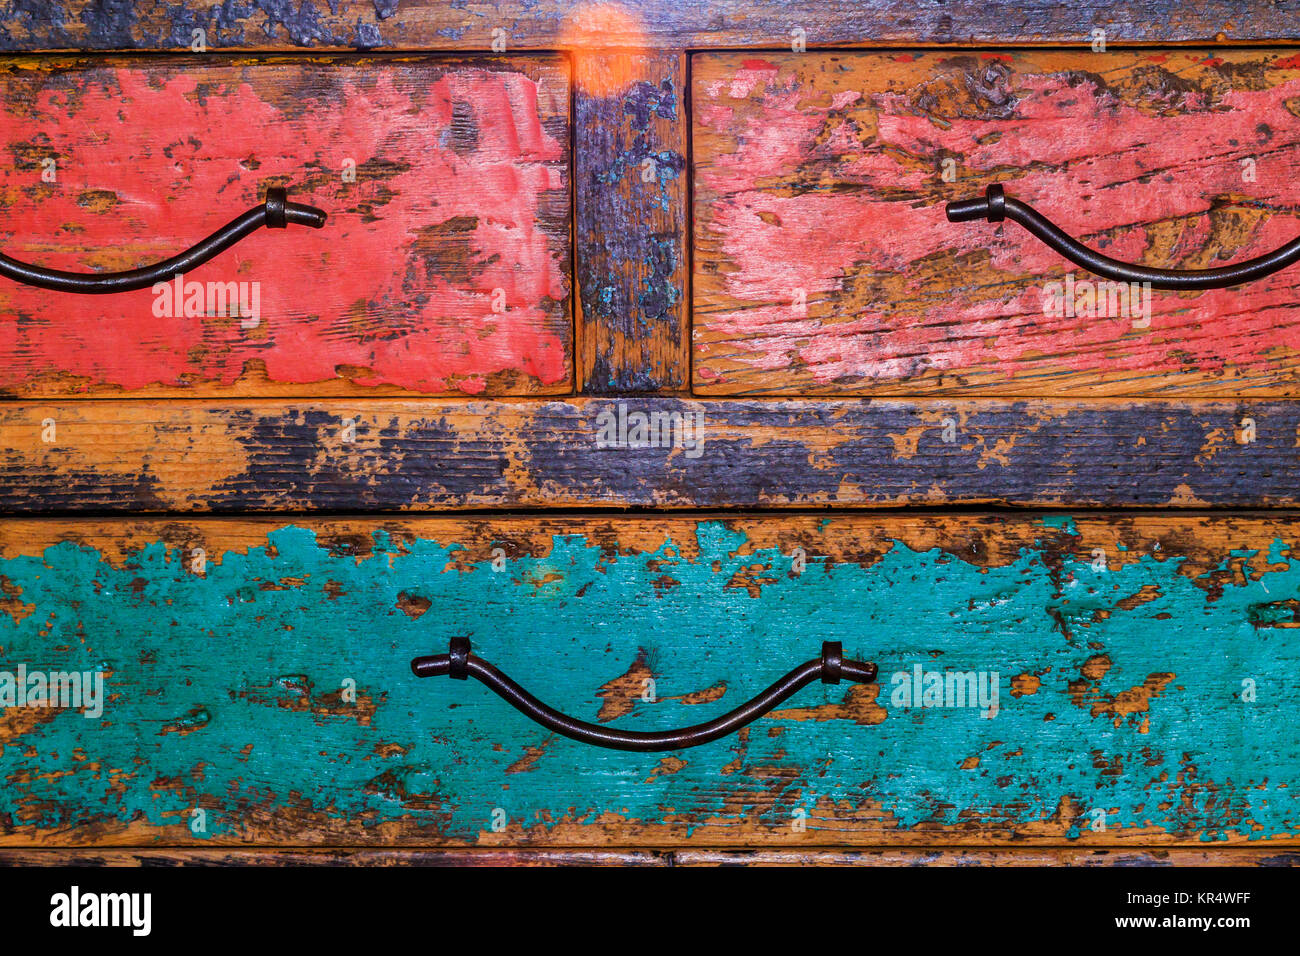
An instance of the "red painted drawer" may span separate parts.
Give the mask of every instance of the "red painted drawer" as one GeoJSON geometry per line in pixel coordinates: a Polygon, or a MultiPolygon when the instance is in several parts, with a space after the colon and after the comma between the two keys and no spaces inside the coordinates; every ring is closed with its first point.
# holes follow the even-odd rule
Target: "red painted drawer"
{"type": "Polygon", "coordinates": [[[1300,395],[1300,266],[1236,288],[1189,293],[1142,289],[1129,305],[1100,287],[1089,277],[1014,223],[948,223],[945,202],[979,197],[990,182],[1032,204],[1081,241],[1116,258],[1180,270],[1218,266],[1266,253],[1300,233],[1300,59],[1293,51],[1180,50],[764,54],[701,54],[692,59],[695,187],[694,378],[697,389],[711,394],[1300,395]]]}
{"type": "Polygon", "coordinates": [[[319,206],[330,214],[325,229],[262,230],[184,278],[187,283],[241,283],[245,311],[209,309],[207,296],[169,303],[162,289],[103,296],[60,294],[0,281],[0,394],[30,397],[115,394],[331,395],[434,393],[557,393],[571,386],[570,246],[568,65],[561,57],[503,58],[122,59],[9,61],[0,72],[0,139],[11,161],[0,165],[0,247],[17,259],[73,271],[116,271],[151,263],[186,248],[263,198],[267,186],[289,186],[291,200],[319,206]]]}

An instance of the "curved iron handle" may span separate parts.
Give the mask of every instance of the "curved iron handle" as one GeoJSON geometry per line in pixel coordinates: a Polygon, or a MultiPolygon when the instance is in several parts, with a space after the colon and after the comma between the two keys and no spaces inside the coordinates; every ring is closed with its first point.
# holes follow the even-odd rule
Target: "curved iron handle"
{"type": "Polygon", "coordinates": [[[662,732],[624,731],[572,718],[541,702],[491,664],[471,654],[469,639],[455,636],[449,642],[449,653],[415,658],[411,662],[412,672],[418,677],[446,675],[461,681],[472,675],[525,715],[553,731],[582,742],[613,749],[643,752],[681,749],[710,742],[734,732],[767,712],[819,677],[825,683],[834,684],[843,679],[866,683],[875,681],[877,665],[843,659],[841,642],[823,642],[822,656],[798,666],[752,700],[710,721],[690,727],[662,732]]]}
{"type": "Polygon", "coordinates": [[[327,217],[325,212],[315,207],[289,202],[285,188],[269,187],[263,203],[250,209],[186,251],[154,265],[116,273],[77,273],[44,268],[17,260],[0,253],[0,274],[15,281],[55,291],[88,294],[105,294],[131,291],[149,287],[158,282],[164,282],[203,264],[262,227],[283,229],[290,223],[316,228],[323,227],[327,217]]]}
{"type": "Polygon", "coordinates": [[[1265,277],[1300,260],[1300,237],[1267,254],[1232,265],[1209,269],[1179,271],[1147,267],[1123,262],[1096,252],[1074,239],[1029,205],[1005,194],[1002,185],[994,184],[987,187],[985,198],[947,203],[946,210],[948,220],[955,223],[985,219],[991,223],[1009,219],[1019,224],[1047,245],[1078,266],[1102,277],[1123,282],[1145,282],[1158,289],[1183,290],[1223,288],[1265,277]]]}

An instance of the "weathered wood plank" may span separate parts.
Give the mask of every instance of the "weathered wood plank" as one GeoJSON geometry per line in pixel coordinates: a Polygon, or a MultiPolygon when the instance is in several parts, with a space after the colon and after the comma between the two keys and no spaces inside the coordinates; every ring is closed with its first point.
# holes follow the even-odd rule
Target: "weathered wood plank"
{"type": "Polygon", "coordinates": [[[183,298],[149,289],[101,297],[60,294],[0,279],[0,396],[474,394],[563,393],[572,389],[572,317],[570,309],[569,65],[558,56],[502,58],[146,58],[13,60],[0,64],[0,143],[17,161],[0,166],[0,192],[6,197],[0,244],[15,258],[73,271],[115,271],[153,263],[182,251],[263,199],[267,186],[289,186],[291,199],[320,206],[330,217],[324,229],[262,230],[184,278],[183,298]],[[220,283],[224,303],[190,292],[220,283]]]}
{"type": "MultiPolygon", "coordinates": [[[[671,866],[671,851],[597,850],[426,849],[333,847],[329,848],[259,849],[186,847],[155,849],[66,849],[49,847],[36,849],[0,848],[0,866],[159,867],[195,866],[214,867],[274,866],[278,867],[325,866],[509,867],[528,866],[671,866]]],[[[1218,865],[1250,865],[1236,863],[1237,859],[1262,856],[1253,850],[1198,855],[1229,861],[1218,865]]],[[[1180,850],[1162,852],[1178,856],[1180,850]]]]}
{"type": "Polygon", "coordinates": [[[855,850],[848,851],[763,849],[757,850],[708,850],[686,849],[669,851],[674,866],[972,866],[1167,867],[1300,866],[1300,853],[1262,848],[1220,848],[1201,850],[1180,848],[1107,850],[1060,847],[1031,848],[956,849],[952,848],[855,850]]]}
{"type": "Polygon", "coordinates": [[[646,399],[533,402],[292,402],[285,404],[173,402],[159,408],[131,401],[0,405],[0,510],[18,514],[66,511],[413,510],[436,508],[614,506],[708,507],[837,505],[862,506],[985,504],[1087,506],[1294,507],[1300,503],[1300,404],[1285,402],[1144,401],[785,401],[646,399]]]}
{"type": "Polygon", "coordinates": [[[681,391],[688,387],[687,259],[685,57],[679,54],[649,55],[578,54],[575,61],[575,111],[576,253],[581,353],[581,391],[588,394],[681,391]]]}
{"type": "Polygon", "coordinates": [[[895,848],[871,850],[709,849],[662,849],[650,851],[601,850],[349,848],[305,849],[265,849],[185,847],[161,849],[103,848],[84,849],[42,848],[0,848],[0,866],[174,867],[179,866],[393,866],[443,867],[504,866],[861,866],[883,867],[914,866],[1228,867],[1296,866],[1300,860],[1296,852],[1262,847],[1198,849],[1174,847],[1155,849],[1100,849],[999,847],[985,850],[974,848],[895,848]]]}
{"type": "Polygon", "coordinates": [[[1300,235],[1300,61],[1292,50],[1150,50],[793,54],[701,54],[693,60],[695,204],[695,385],[706,394],[1199,395],[1300,396],[1300,268],[1235,288],[1194,293],[1107,289],[1015,224],[949,224],[944,202],[980,196],[995,181],[1086,243],[1120,259],[1179,269],[1207,268],[1267,253],[1300,235]]]}
{"type": "Polygon", "coordinates": [[[922,6],[908,0],[631,0],[617,4],[567,0],[448,3],[443,0],[251,0],[237,4],[205,5],[184,0],[136,0],[107,4],[99,0],[51,0],[7,5],[0,23],[0,45],[9,50],[86,49],[189,49],[197,27],[211,48],[236,49],[353,48],[487,50],[495,40],[511,49],[583,49],[601,45],[626,48],[789,47],[795,27],[804,30],[808,46],[988,42],[1088,42],[1093,29],[1105,29],[1113,42],[1286,41],[1297,39],[1295,0],[1136,0],[1120,4],[1089,0],[1066,7],[1053,0],[964,0],[922,6]]]}
{"type": "Polygon", "coordinates": [[[978,845],[1113,847],[1295,846],[1300,825],[1300,700],[1294,691],[1300,563],[1289,518],[1160,516],[910,515],[839,517],[433,519],[418,521],[325,520],[283,527],[279,520],[9,521],[0,526],[0,671],[103,673],[102,707],[8,707],[0,740],[0,842],[15,846],[211,845],[376,845],[800,847],[978,845]],[[881,667],[880,685],[811,687],[734,737],[675,754],[620,754],[553,737],[477,684],[413,678],[407,661],[466,633],[483,655],[563,711],[625,727],[667,728],[696,722],[751,695],[830,638],[881,667]],[[981,697],[910,697],[915,671],[972,675],[981,697]]]}

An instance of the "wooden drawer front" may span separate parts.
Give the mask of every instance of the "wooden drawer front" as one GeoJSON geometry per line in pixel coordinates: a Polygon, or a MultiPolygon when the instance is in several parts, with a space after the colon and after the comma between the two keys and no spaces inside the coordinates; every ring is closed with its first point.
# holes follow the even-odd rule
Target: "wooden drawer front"
{"type": "Polygon", "coordinates": [[[73,271],[117,271],[155,262],[187,248],[263,198],[267,186],[289,186],[289,200],[317,205],[330,215],[324,229],[261,230],[185,278],[188,283],[257,283],[258,314],[251,320],[220,310],[165,303],[152,289],[107,296],[70,295],[0,281],[0,394],[27,396],[138,393],[231,395],[568,391],[571,381],[568,66],[560,57],[533,56],[504,59],[363,58],[41,61],[9,62],[0,76],[0,139],[12,162],[0,165],[4,212],[0,243],[15,258],[73,271]]]}
{"type": "Polygon", "coordinates": [[[1297,395],[1300,267],[1231,289],[1186,293],[1155,290],[1127,306],[1105,289],[1101,307],[1076,280],[1095,281],[1015,224],[947,223],[944,202],[979,197],[995,181],[1088,245],[1122,260],[1178,269],[1210,268],[1270,251],[1300,234],[1300,59],[1293,51],[1086,51],[763,54],[699,54],[693,60],[695,196],[694,377],[697,389],[716,394],[1144,394],[1297,395]]]}
{"type": "Polygon", "coordinates": [[[1294,526],[1283,519],[1172,517],[822,516],[781,518],[328,520],[290,527],[276,520],[12,521],[0,528],[0,645],[11,694],[17,670],[103,673],[103,712],[11,705],[0,715],[0,841],[17,846],[162,843],[658,845],[1010,844],[1149,845],[1293,841],[1300,825],[1300,709],[1293,688],[1299,657],[1294,526]],[[443,650],[456,634],[538,696],[572,715],[617,727],[666,729],[696,723],[747,699],[831,639],[881,667],[879,685],[812,685],[737,735],[677,754],[632,754],[598,749],[545,732],[476,683],[412,677],[409,659],[443,650]],[[945,675],[972,674],[985,702],[959,702],[945,675]],[[942,697],[909,697],[935,673],[944,675],[942,697]]]}

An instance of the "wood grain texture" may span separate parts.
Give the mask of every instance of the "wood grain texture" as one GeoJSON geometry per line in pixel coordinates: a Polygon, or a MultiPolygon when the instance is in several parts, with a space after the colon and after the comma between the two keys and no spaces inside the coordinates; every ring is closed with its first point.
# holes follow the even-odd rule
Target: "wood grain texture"
{"type": "Polygon", "coordinates": [[[107,296],[57,294],[6,280],[0,283],[0,396],[192,395],[503,394],[570,392],[572,385],[572,318],[570,308],[569,67],[562,57],[510,58],[364,58],[15,60],[0,64],[0,145],[15,161],[0,167],[5,212],[0,241],[15,258],[73,271],[115,271],[153,263],[182,251],[262,199],[268,186],[288,185],[291,199],[323,207],[330,217],[324,229],[262,230],[188,275],[184,298],[145,290],[107,296]],[[210,283],[236,283],[251,319],[188,291],[210,283]]]}
{"type": "Polygon", "coordinates": [[[1089,0],[1066,7],[1053,0],[967,0],[919,5],[909,0],[629,0],[619,3],[561,0],[447,3],[443,0],[255,0],[215,5],[194,0],[46,0],[6,4],[0,24],[0,44],[9,50],[88,49],[188,49],[196,27],[205,30],[208,46],[219,49],[295,49],[300,47],[469,50],[488,50],[495,30],[503,30],[510,49],[582,49],[602,45],[627,48],[788,47],[793,27],[805,29],[809,46],[995,42],[1087,42],[1094,27],[1106,29],[1114,42],[1216,40],[1220,42],[1289,41],[1297,37],[1295,0],[1134,0],[1121,4],[1089,0]]]}
{"type": "Polygon", "coordinates": [[[862,867],[974,866],[1031,867],[1053,866],[1178,867],[1271,867],[1296,865],[1300,857],[1295,851],[1257,847],[1216,848],[1205,850],[1175,847],[1155,849],[1077,849],[1066,847],[1018,848],[897,848],[870,850],[706,849],[608,850],[348,848],[267,849],[183,847],[143,849],[121,848],[0,848],[0,866],[178,867],[189,866],[360,866],[364,867],[671,866],[847,866],[862,867]]]}
{"type": "Polygon", "coordinates": [[[1261,848],[1219,848],[1200,850],[1182,848],[1105,850],[1107,849],[1042,848],[892,849],[836,851],[763,849],[757,850],[705,850],[687,849],[671,851],[673,865],[680,866],[972,866],[1033,867],[1056,866],[1085,867],[1191,867],[1294,866],[1300,863],[1300,855],[1294,852],[1261,848]]]}
{"type": "Polygon", "coordinates": [[[640,56],[608,54],[578,54],[575,63],[575,108],[576,254],[580,311],[581,391],[588,394],[681,391],[688,387],[687,246],[685,59],[683,55],[640,56]]]}
{"type": "Polygon", "coordinates": [[[102,673],[102,713],[70,706],[9,706],[0,733],[0,842],[16,847],[150,845],[600,847],[1105,847],[1132,850],[1258,846],[1285,855],[1300,829],[1300,696],[1295,692],[1300,574],[1293,521],[1262,517],[1150,515],[1082,517],[913,514],[851,517],[342,519],[284,525],[279,520],[7,521],[0,529],[0,670],[102,673]],[[676,754],[626,754],[553,737],[477,684],[411,676],[410,657],[443,649],[452,635],[470,635],[477,651],[561,710],[616,726],[662,729],[698,722],[748,697],[831,638],[882,669],[879,685],[811,686],[735,736],[676,754]],[[973,675],[981,700],[909,695],[915,672],[973,675]]]}
{"type": "MultiPolygon", "coordinates": [[[[139,849],[119,848],[85,849],[36,848],[28,849],[0,848],[0,866],[159,867],[236,867],[259,866],[289,867],[354,866],[371,867],[499,867],[564,866],[639,867],[672,865],[671,851],[585,850],[408,849],[332,848],[266,849],[184,847],[139,849]]],[[[1228,851],[1201,856],[1229,861],[1218,865],[1253,865],[1236,861],[1264,856],[1254,851],[1228,851]]]]}
{"type": "Polygon", "coordinates": [[[0,511],[23,514],[112,509],[120,512],[328,510],[383,511],[495,507],[762,507],[992,504],[1082,507],[1295,507],[1300,504],[1300,404],[1285,402],[1137,401],[801,401],[644,399],[531,402],[407,401],[248,403],[172,402],[162,406],[117,402],[0,405],[0,511]]]}
{"type": "Polygon", "coordinates": [[[1300,396],[1300,270],[1292,268],[1238,288],[1191,293],[1153,291],[1129,305],[1014,223],[950,224],[944,218],[944,202],[980,196],[995,181],[1092,247],[1123,260],[1178,269],[1214,267],[1269,252],[1300,235],[1300,60],[1291,50],[1160,50],[698,55],[693,64],[696,247],[694,283],[695,385],[706,394],[875,394],[1300,396]]]}

